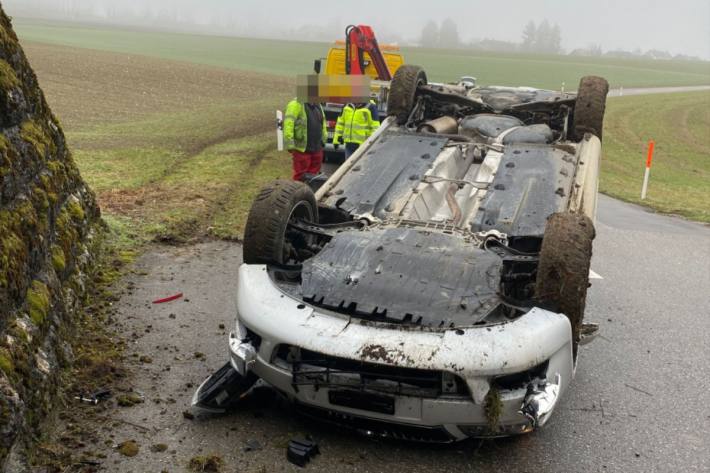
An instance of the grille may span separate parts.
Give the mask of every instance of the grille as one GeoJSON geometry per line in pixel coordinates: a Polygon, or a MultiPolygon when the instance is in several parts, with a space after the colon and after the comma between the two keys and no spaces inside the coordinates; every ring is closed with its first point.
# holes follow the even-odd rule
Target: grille
{"type": "Polygon", "coordinates": [[[467,385],[462,379],[447,372],[390,366],[336,357],[314,352],[289,345],[282,345],[277,349],[276,360],[289,366],[293,374],[293,386],[307,385],[319,387],[355,389],[393,395],[407,395],[425,398],[436,398],[442,396],[469,396],[467,385]]]}

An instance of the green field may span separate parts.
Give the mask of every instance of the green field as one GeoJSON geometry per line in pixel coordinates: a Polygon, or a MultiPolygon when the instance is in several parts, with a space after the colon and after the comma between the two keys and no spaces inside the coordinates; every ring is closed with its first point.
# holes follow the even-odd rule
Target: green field
{"type": "Polygon", "coordinates": [[[290,176],[290,156],[275,149],[274,112],[290,99],[291,82],[283,77],[165,60],[147,57],[36,43],[25,43],[25,50],[54,112],[59,117],[76,161],[84,177],[97,195],[104,215],[108,221],[141,240],[188,241],[204,237],[235,239],[241,235],[251,200],[265,182],[290,176]]]}
{"type": "Polygon", "coordinates": [[[602,171],[600,191],[621,199],[646,205],[663,212],[677,214],[699,221],[710,222],[710,91],[701,92],[664,94],[615,98],[608,100],[604,134],[602,171]],[[647,144],[650,139],[655,140],[655,150],[647,199],[641,202],[640,193],[646,157],[647,144]]]}
{"type": "MultiPolygon", "coordinates": [[[[81,172],[98,196],[104,217],[129,238],[182,242],[207,237],[238,239],[242,234],[248,209],[260,186],[273,179],[290,177],[290,159],[287,153],[276,151],[273,128],[274,109],[283,108],[294,90],[288,67],[306,72],[312,58],[321,55],[327,45],[112,30],[31,25],[20,22],[19,34],[52,108],[61,121],[81,172]],[[93,46],[89,49],[62,45],[93,46]]],[[[654,138],[658,147],[646,206],[703,221],[710,222],[710,92],[609,98],[606,124],[601,191],[628,201],[638,201],[647,139],[654,138]]],[[[625,86],[701,84],[710,82],[696,63],[684,63],[682,73],[670,62],[653,63],[652,75],[638,64],[607,60],[602,64],[564,58],[481,55],[478,60],[497,65],[489,71],[498,83],[519,83],[516,71],[524,70],[533,85],[553,86],[550,69],[576,76],[608,68],[619,77],[626,75],[625,86]]],[[[430,71],[458,70],[472,57],[461,51],[406,51],[430,71]]]]}
{"type": "MultiPolygon", "coordinates": [[[[558,89],[564,81],[568,89],[575,89],[580,77],[591,74],[605,76],[613,87],[637,87],[703,85],[710,85],[710,62],[660,61],[637,59],[590,58],[483,52],[478,51],[402,48],[406,62],[423,66],[432,81],[452,81],[463,75],[475,75],[482,84],[521,85],[558,89]]],[[[269,40],[142,31],[132,31],[124,29],[40,22],[18,19],[13,22],[22,40],[124,53],[139,54],[173,60],[186,61],[215,66],[289,76],[311,72],[313,60],[326,54],[328,47],[326,43],[269,40]]]]}

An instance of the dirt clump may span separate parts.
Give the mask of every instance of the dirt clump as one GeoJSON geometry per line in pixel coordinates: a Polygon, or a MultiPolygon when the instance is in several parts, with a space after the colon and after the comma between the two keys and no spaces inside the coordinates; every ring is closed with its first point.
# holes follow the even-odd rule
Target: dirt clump
{"type": "Polygon", "coordinates": [[[118,396],[117,399],[117,404],[122,407],[131,407],[137,404],[143,403],[144,401],[143,397],[138,394],[139,393],[131,392],[126,394],[118,396]]]}
{"type": "Polygon", "coordinates": [[[221,472],[224,466],[224,462],[222,458],[214,453],[206,456],[195,456],[191,458],[188,464],[188,468],[192,471],[197,472],[214,472],[218,473],[221,472]]]}
{"type": "Polygon", "coordinates": [[[159,453],[164,452],[168,449],[168,445],[163,443],[157,443],[159,444],[155,444],[150,447],[151,452],[155,453],[159,453]]]}
{"type": "Polygon", "coordinates": [[[137,456],[140,450],[140,447],[136,441],[132,440],[128,440],[123,442],[117,446],[117,451],[123,455],[129,457],[133,457],[137,456]]]}

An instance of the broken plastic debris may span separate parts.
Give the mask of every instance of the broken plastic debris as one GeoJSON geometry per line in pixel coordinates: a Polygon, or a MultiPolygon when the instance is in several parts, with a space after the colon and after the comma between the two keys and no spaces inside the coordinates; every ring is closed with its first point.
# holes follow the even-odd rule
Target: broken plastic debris
{"type": "Polygon", "coordinates": [[[78,396],[75,396],[75,399],[85,403],[96,405],[101,401],[106,399],[110,397],[111,391],[107,389],[102,389],[90,394],[82,394],[78,396]]]}
{"type": "Polygon", "coordinates": [[[315,455],[320,453],[318,446],[315,442],[308,440],[294,439],[289,442],[287,453],[287,457],[288,461],[303,468],[315,455]]]}
{"type": "Polygon", "coordinates": [[[259,441],[254,439],[250,439],[246,441],[246,444],[243,450],[246,452],[262,450],[263,447],[259,441]]]}
{"type": "Polygon", "coordinates": [[[535,383],[529,384],[527,390],[523,403],[518,413],[523,415],[530,420],[533,428],[541,427],[547,422],[549,415],[555,407],[559,398],[559,388],[561,384],[561,376],[557,372],[554,383],[545,382],[539,383],[536,387],[535,383]]]}
{"type": "Polygon", "coordinates": [[[151,303],[155,304],[159,304],[173,301],[183,297],[183,293],[177,293],[177,294],[167,297],[155,300],[151,303]]]}

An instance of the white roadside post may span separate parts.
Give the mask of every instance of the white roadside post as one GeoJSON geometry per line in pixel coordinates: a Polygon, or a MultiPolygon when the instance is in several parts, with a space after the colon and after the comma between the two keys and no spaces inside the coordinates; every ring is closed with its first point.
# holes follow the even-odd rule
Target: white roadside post
{"type": "Polygon", "coordinates": [[[655,144],[654,140],[649,140],[648,147],[646,165],[644,176],[643,184],[641,194],[641,198],[643,201],[646,197],[648,184],[650,175],[650,171],[653,155],[655,144]]]}
{"type": "Polygon", "coordinates": [[[284,150],[283,127],[283,115],[282,111],[278,110],[276,112],[276,122],[277,126],[276,130],[277,136],[277,148],[280,152],[284,150]]]}

